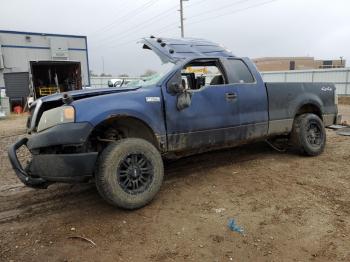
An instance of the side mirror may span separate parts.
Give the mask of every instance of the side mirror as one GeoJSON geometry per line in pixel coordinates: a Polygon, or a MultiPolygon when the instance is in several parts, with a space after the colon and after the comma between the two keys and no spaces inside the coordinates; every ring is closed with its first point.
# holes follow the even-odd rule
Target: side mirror
{"type": "Polygon", "coordinates": [[[185,91],[178,95],[177,100],[177,109],[180,111],[190,106],[191,105],[191,101],[192,95],[190,92],[185,91]]]}
{"type": "Polygon", "coordinates": [[[167,86],[167,91],[172,95],[176,95],[181,93],[184,92],[185,88],[182,84],[181,72],[182,71],[178,70],[171,79],[168,83],[167,86]]]}
{"type": "Polygon", "coordinates": [[[183,85],[177,82],[172,82],[168,85],[168,89],[169,93],[174,94],[178,94],[184,92],[185,89],[183,85]]]}

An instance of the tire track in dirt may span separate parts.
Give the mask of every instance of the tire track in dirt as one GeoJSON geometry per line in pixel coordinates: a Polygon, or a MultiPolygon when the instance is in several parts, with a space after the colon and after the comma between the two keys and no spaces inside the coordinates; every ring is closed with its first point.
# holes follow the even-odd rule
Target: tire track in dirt
{"type": "Polygon", "coordinates": [[[47,190],[46,192],[38,192],[31,190],[17,193],[12,195],[0,197],[0,224],[34,216],[42,214],[69,208],[73,206],[78,206],[81,201],[88,201],[92,203],[97,200],[96,196],[95,189],[92,185],[81,185],[74,188],[69,187],[51,190],[47,190]]]}
{"type": "MultiPolygon", "coordinates": [[[[78,206],[80,202],[90,201],[92,204],[100,200],[96,190],[94,184],[62,185],[54,185],[55,188],[44,190],[33,190],[19,184],[3,187],[0,191],[0,224],[11,222],[51,212],[78,206]]],[[[203,170],[207,170],[214,169],[220,166],[230,165],[267,158],[273,151],[267,147],[262,145],[256,146],[253,147],[247,146],[234,151],[226,150],[217,151],[189,157],[168,163],[165,167],[165,171],[166,175],[164,183],[169,184],[174,183],[184,176],[190,177],[192,173],[198,171],[198,167],[203,170]],[[208,161],[209,156],[213,161],[208,161]]]]}

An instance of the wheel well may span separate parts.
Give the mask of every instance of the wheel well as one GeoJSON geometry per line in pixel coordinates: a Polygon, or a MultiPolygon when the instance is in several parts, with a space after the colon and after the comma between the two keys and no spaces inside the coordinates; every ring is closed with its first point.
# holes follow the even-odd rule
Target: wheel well
{"type": "Polygon", "coordinates": [[[321,121],[323,119],[322,114],[322,113],[319,107],[313,104],[306,104],[302,106],[301,106],[298,111],[297,110],[296,116],[307,113],[311,113],[315,114],[320,117],[321,121]]]}
{"type": "Polygon", "coordinates": [[[95,127],[90,136],[90,141],[92,146],[99,151],[102,149],[110,142],[118,140],[125,138],[139,138],[144,139],[152,144],[159,150],[159,144],[157,139],[152,129],[145,123],[143,121],[133,117],[123,116],[117,116],[106,119],[95,127]]]}

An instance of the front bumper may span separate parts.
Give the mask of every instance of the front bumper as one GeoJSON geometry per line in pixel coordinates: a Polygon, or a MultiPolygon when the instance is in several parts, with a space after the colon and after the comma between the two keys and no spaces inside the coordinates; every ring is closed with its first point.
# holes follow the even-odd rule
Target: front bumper
{"type": "MultiPolygon", "coordinates": [[[[28,138],[23,138],[9,147],[8,154],[11,164],[17,176],[25,185],[36,188],[47,188],[48,185],[54,182],[63,182],[70,183],[83,182],[89,180],[93,175],[98,154],[97,152],[62,154],[32,154],[32,160],[24,169],[17,157],[17,151],[20,147],[25,146],[29,148],[29,150],[38,149],[61,144],[61,145],[78,144],[85,143],[87,136],[80,136],[76,134],[82,129],[86,129],[76,124],[65,125],[63,132],[62,127],[49,129],[45,132],[39,133],[28,138]]],[[[89,132],[84,130],[84,134],[89,132]]]]}
{"type": "Polygon", "coordinates": [[[81,144],[86,142],[93,128],[91,124],[87,122],[83,122],[81,123],[70,123],[60,124],[47,129],[39,133],[35,133],[31,135],[28,141],[27,145],[30,150],[47,147],[58,145],[81,144]]]}
{"type": "Polygon", "coordinates": [[[22,167],[22,166],[17,157],[16,152],[19,148],[27,143],[28,139],[29,138],[24,138],[9,147],[8,151],[8,155],[12,166],[17,176],[21,181],[23,183],[28,186],[36,188],[45,188],[50,184],[45,179],[38,177],[33,177],[28,174],[22,167]]]}

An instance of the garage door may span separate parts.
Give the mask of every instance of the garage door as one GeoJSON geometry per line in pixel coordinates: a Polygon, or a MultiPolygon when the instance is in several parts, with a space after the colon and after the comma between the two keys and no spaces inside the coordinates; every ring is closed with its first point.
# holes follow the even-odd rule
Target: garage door
{"type": "Polygon", "coordinates": [[[4,73],[4,79],[6,91],[6,95],[11,99],[12,98],[23,98],[24,101],[29,95],[29,73],[27,72],[18,72],[14,73],[4,73]]]}

